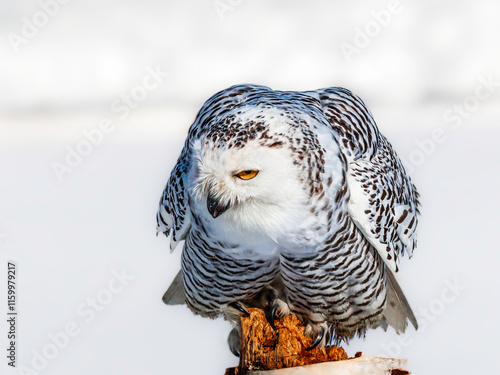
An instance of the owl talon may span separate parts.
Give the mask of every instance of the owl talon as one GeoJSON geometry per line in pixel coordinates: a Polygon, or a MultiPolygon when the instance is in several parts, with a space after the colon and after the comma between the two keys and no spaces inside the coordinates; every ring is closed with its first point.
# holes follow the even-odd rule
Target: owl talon
{"type": "Polygon", "coordinates": [[[266,315],[268,322],[275,331],[275,319],[278,308],[278,305],[274,303],[272,303],[270,311],[267,312],[266,315]]]}
{"type": "Polygon", "coordinates": [[[237,357],[241,356],[240,355],[239,350],[235,349],[231,347],[230,346],[230,350],[233,355],[237,357]]]}
{"type": "Polygon", "coordinates": [[[239,311],[245,315],[246,317],[250,317],[250,313],[240,304],[237,302],[232,302],[234,303],[230,303],[229,306],[239,311]]]}
{"type": "Polygon", "coordinates": [[[313,350],[315,348],[322,342],[326,332],[326,329],[322,327],[321,330],[313,343],[313,344],[305,349],[307,351],[313,350]]]}
{"type": "Polygon", "coordinates": [[[239,358],[240,355],[239,345],[240,339],[240,334],[238,329],[234,328],[230,333],[227,340],[228,345],[230,350],[232,354],[239,358]]]}
{"type": "Polygon", "coordinates": [[[269,289],[265,295],[265,299],[267,300],[267,305],[265,309],[265,315],[267,320],[271,327],[275,330],[275,319],[277,311],[279,307],[279,305],[276,300],[276,293],[273,289],[269,289]]]}

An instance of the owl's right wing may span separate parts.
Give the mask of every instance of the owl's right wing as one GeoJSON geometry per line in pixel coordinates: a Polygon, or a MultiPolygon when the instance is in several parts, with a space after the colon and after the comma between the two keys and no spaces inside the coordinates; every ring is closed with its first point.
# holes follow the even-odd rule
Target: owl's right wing
{"type": "Polygon", "coordinates": [[[170,244],[170,248],[172,252],[178,243],[186,237],[191,227],[191,223],[188,199],[189,199],[188,192],[186,188],[189,169],[191,164],[189,155],[189,151],[185,147],[178,160],[171,174],[160,200],[157,215],[157,233],[163,233],[168,237],[171,233],[170,244]]]}

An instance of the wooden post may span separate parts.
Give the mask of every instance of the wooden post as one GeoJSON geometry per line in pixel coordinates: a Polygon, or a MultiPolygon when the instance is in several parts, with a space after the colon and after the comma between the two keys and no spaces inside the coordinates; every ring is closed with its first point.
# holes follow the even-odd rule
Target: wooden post
{"type": "Polygon", "coordinates": [[[328,374],[350,375],[363,374],[377,375],[388,374],[398,375],[409,374],[407,371],[398,369],[406,364],[406,360],[389,359],[361,356],[349,359],[343,348],[335,346],[307,351],[305,349],[311,345],[312,341],[309,337],[304,335],[304,327],[295,315],[290,315],[282,319],[275,321],[275,331],[269,324],[263,311],[259,309],[249,308],[250,316],[241,318],[240,362],[237,368],[226,369],[226,375],[284,375],[291,374],[295,375],[328,374]]]}

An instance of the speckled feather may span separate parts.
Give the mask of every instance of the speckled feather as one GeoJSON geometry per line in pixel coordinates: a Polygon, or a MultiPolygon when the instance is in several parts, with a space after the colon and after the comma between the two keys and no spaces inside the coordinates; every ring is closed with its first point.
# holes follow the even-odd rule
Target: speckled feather
{"type": "Polygon", "coordinates": [[[359,98],[346,89],[334,88],[302,92],[285,92],[254,85],[237,85],[217,93],[204,104],[190,129],[185,145],[161,198],[157,215],[158,231],[171,236],[171,249],[181,240],[185,240],[182,257],[182,279],[184,288],[179,288],[192,311],[203,316],[229,315],[229,304],[237,301],[251,306],[267,288],[275,288],[287,311],[297,314],[313,333],[326,324],[332,338],[338,340],[365,333],[367,328],[390,324],[399,332],[406,328],[408,318],[416,328],[416,320],[392,272],[398,272],[398,259],[405,254],[411,255],[415,247],[418,210],[418,193],[390,144],[379,131],[371,114],[359,98]],[[254,157],[263,169],[252,182],[243,184],[232,179],[239,162],[243,171],[254,157]],[[231,206],[227,212],[215,219],[208,214],[205,203],[209,193],[231,206]],[[266,176],[266,167],[274,172],[266,176]]]}

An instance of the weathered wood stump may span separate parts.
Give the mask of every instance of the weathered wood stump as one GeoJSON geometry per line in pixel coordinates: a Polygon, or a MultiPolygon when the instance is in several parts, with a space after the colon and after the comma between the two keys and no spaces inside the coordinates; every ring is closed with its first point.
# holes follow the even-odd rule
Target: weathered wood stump
{"type": "Polygon", "coordinates": [[[397,369],[404,365],[406,361],[371,357],[359,357],[361,353],[357,354],[355,359],[349,359],[343,348],[334,346],[308,351],[304,350],[312,344],[312,340],[304,334],[304,327],[294,314],[275,321],[275,331],[269,324],[263,311],[259,309],[249,308],[250,317],[241,317],[240,363],[237,368],[226,369],[226,375],[263,374],[261,375],[312,374],[407,374],[409,372],[397,369]]]}

